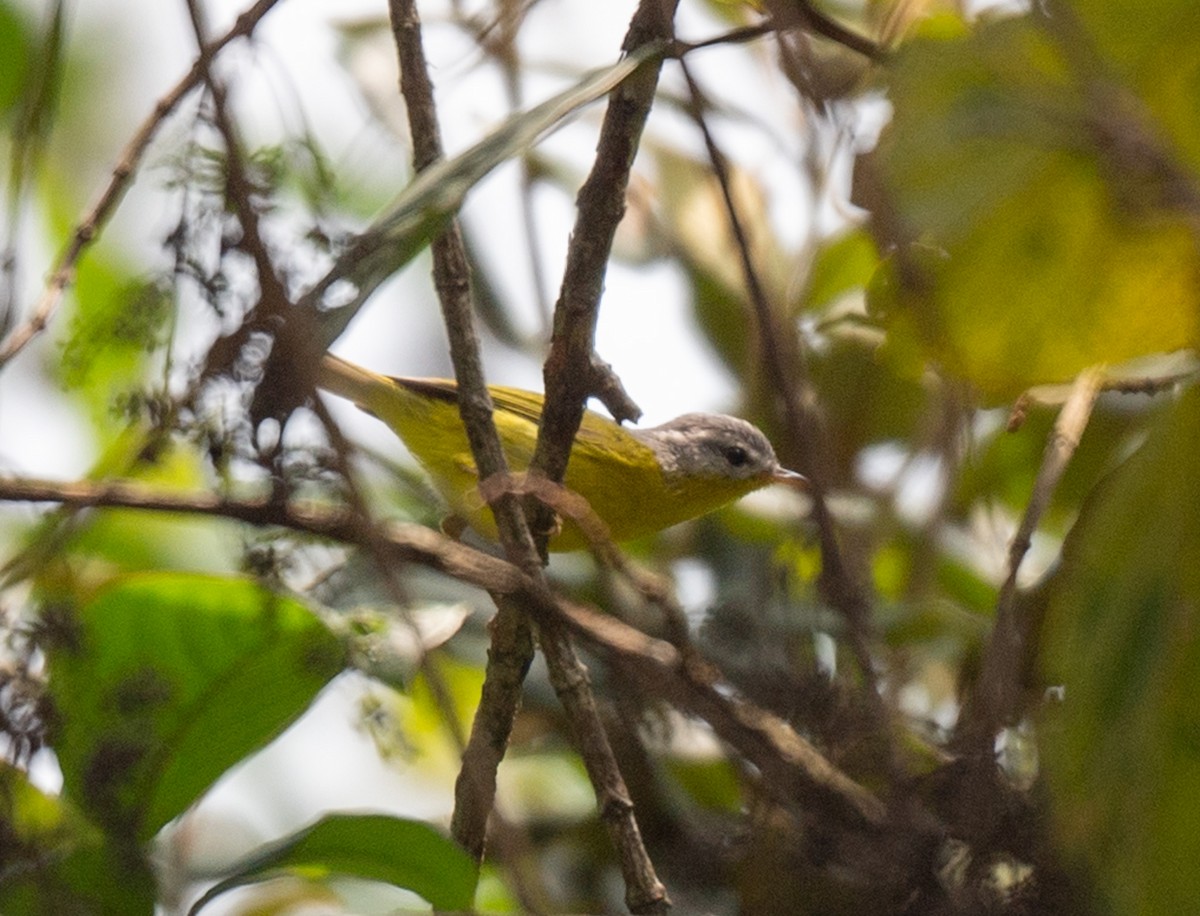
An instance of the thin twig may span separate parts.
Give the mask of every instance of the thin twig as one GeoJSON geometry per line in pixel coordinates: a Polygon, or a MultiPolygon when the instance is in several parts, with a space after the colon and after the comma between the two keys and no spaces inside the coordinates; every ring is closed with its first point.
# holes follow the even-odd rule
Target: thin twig
{"type": "Polygon", "coordinates": [[[819,584],[827,601],[841,613],[846,622],[849,643],[863,677],[868,697],[884,738],[888,736],[887,717],[869,648],[870,602],[857,577],[852,574],[843,555],[826,497],[828,483],[821,422],[803,348],[795,333],[780,322],[759,277],[747,235],[734,200],[726,157],[717,145],[704,115],[708,103],[684,60],[679,61],[692,96],[691,115],[701,133],[721,192],[754,314],[763,368],[770,389],[779,396],[788,435],[788,444],[794,449],[800,471],[808,477],[812,512],[820,537],[822,564],[819,584]]]}
{"type": "Polygon", "coordinates": [[[260,297],[243,324],[257,324],[274,316],[282,320],[290,311],[291,303],[260,229],[259,216],[254,199],[257,190],[251,180],[243,154],[243,146],[235,124],[229,114],[225,88],[212,69],[212,52],[206,40],[203,14],[198,0],[186,0],[199,51],[196,65],[213,98],[214,121],[225,147],[226,166],[225,171],[226,197],[242,229],[237,244],[254,262],[260,297]]]}
{"type": "Polygon", "coordinates": [[[539,473],[531,472],[484,479],[478,486],[481,497],[486,501],[496,490],[503,489],[524,497],[532,496],[540,503],[552,509],[557,516],[574,524],[586,541],[593,555],[602,567],[613,571],[631,585],[646,602],[658,608],[663,615],[672,644],[682,648],[690,643],[685,613],[668,585],[656,576],[635,566],[613,541],[608,527],[583,495],[552,482],[539,473]]]}
{"type": "MultiPolygon", "coordinates": [[[[0,478],[0,502],[54,503],[75,510],[108,507],[227,518],[259,526],[278,526],[351,544],[368,544],[370,522],[346,509],[282,502],[269,496],[236,499],[207,492],[179,493],[152,489],[136,482],[119,480],[62,482],[24,478],[0,478]]],[[[514,566],[453,541],[422,525],[392,523],[381,526],[393,562],[412,561],[446,573],[470,584],[506,595],[518,591],[522,579],[514,566]]]]}
{"type": "MultiPolygon", "coordinates": [[[[486,385],[473,318],[468,265],[456,219],[432,244],[434,280],[443,312],[458,389],[459,407],[480,478],[508,472],[507,462],[492,419],[493,405],[486,385]]],[[[405,99],[414,149],[414,168],[419,173],[443,158],[441,136],[421,38],[420,20],[413,0],[391,0],[390,7],[394,35],[400,60],[401,91],[405,99]]],[[[511,561],[530,568],[539,566],[518,499],[502,493],[492,505],[503,546],[511,561]]]]}
{"type": "MultiPolygon", "coordinates": [[[[497,767],[504,756],[519,705],[522,685],[533,656],[533,638],[526,616],[513,600],[501,597],[493,624],[484,687],[463,756],[455,788],[455,805],[451,829],[456,840],[479,862],[484,856],[487,822],[494,806],[497,767]]],[[[493,405],[485,383],[473,320],[468,266],[456,220],[432,244],[434,279],[447,331],[458,387],[459,407],[479,475],[507,474],[507,464],[492,418],[493,405]]],[[[441,137],[423,46],[419,16],[413,0],[390,0],[389,8],[413,145],[415,171],[423,171],[443,157],[441,137]]],[[[490,502],[506,555],[531,576],[540,576],[540,566],[519,501],[513,494],[499,494],[490,502]]]]}
{"type": "MultiPolygon", "coordinates": [[[[625,881],[627,906],[635,913],[657,912],[667,904],[666,894],[643,845],[625,785],[608,742],[586,676],[567,635],[555,618],[546,618],[540,625],[541,641],[553,682],[569,719],[601,809],[603,819],[613,839],[625,881]]],[[[485,385],[473,320],[468,265],[456,221],[433,244],[434,278],[443,312],[459,387],[459,407],[481,478],[507,474],[507,465],[492,419],[492,404],[485,385]]],[[[499,658],[493,642],[488,668],[504,705],[491,707],[476,717],[460,777],[456,782],[456,811],[451,828],[473,855],[483,856],[483,830],[494,793],[495,768],[502,758],[519,698],[519,684],[528,666],[528,655],[499,658]]],[[[418,172],[442,158],[440,133],[422,45],[419,18],[412,0],[391,0],[391,12],[401,71],[401,87],[407,106],[418,172]]],[[[518,498],[501,492],[491,502],[507,557],[539,581],[543,573],[518,498]]],[[[497,629],[511,638],[517,651],[526,651],[519,605],[502,600],[497,607],[505,617],[497,629]]]]}
{"type": "Polygon", "coordinates": [[[618,860],[625,883],[625,903],[632,913],[664,913],[670,906],[670,901],[646,850],[634,812],[634,806],[613,752],[592,691],[586,668],[578,657],[568,631],[558,616],[542,616],[538,622],[540,640],[554,690],[566,713],[576,744],[596,796],[601,818],[618,853],[618,860]]]}
{"type": "Polygon", "coordinates": [[[822,12],[807,0],[769,0],[766,6],[772,15],[776,30],[798,29],[811,32],[821,36],[861,55],[872,61],[882,61],[886,56],[886,51],[870,39],[848,28],[822,12]]]}
{"type": "MultiPolygon", "coordinates": [[[[611,94],[599,137],[593,166],[577,197],[577,211],[561,287],[554,314],[553,339],[543,371],[546,395],[538,441],[531,467],[557,483],[562,481],[587,398],[598,390],[602,368],[593,362],[595,333],[604,280],[615,233],[625,211],[625,197],[632,165],[657,87],[662,59],[651,59],[611,94]]],[[[669,42],[673,37],[673,21],[678,0],[640,0],[621,48],[627,53],[650,43],[669,42]]],[[[551,530],[549,514],[540,512],[532,525],[538,534],[551,530]]],[[[627,415],[605,402],[618,420],[627,415]]]]}
{"type": "Polygon", "coordinates": [[[995,622],[974,689],[962,713],[955,745],[969,755],[990,760],[993,739],[997,731],[1019,715],[1027,650],[1030,644],[1030,620],[1018,615],[1016,602],[1018,573],[1035,531],[1061,477],[1080,442],[1103,382],[1103,369],[1091,367],[1078,376],[1051,432],[1029,502],[1009,548],[1008,571],[999,593],[995,622]]]}
{"type": "Polygon", "coordinates": [[[677,40],[672,43],[670,57],[681,57],[694,51],[719,46],[746,43],[772,33],[776,30],[772,20],[768,19],[753,25],[739,27],[701,41],[689,42],[677,40]]]}
{"type": "MultiPolygon", "coordinates": [[[[624,211],[624,194],[633,157],[654,93],[662,60],[656,59],[644,65],[611,93],[592,172],[580,192],[576,231],[572,237],[562,291],[555,310],[552,346],[544,369],[547,397],[531,469],[556,482],[561,481],[587,396],[615,386],[598,384],[605,367],[593,360],[596,314],[613,236],[624,211]]],[[[554,618],[542,619],[539,632],[555,688],[571,722],[602,812],[617,850],[626,886],[626,901],[632,912],[658,912],[670,905],[666,893],[645,851],[624,784],[588,686],[586,672],[578,660],[567,634],[554,618]]],[[[622,49],[627,52],[671,38],[675,1],[643,0],[633,18],[622,49]]],[[[549,510],[534,504],[534,526],[542,552],[552,526],[549,510]]],[[[627,400],[605,404],[619,418],[630,415],[627,400]]],[[[481,480],[492,476],[480,467],[481,480]]]]}
{"type": "MultiPolygon", "coordinates": [[[[580,190],[562,286],[555,307],[551,347],[543,369],[546,397],[530,471],[558,484],[562,481],[587,398],[594,394],[601,397],[624,389],[604,379],[612,375],[594,353],[595,332],[604,278],[616,230],[625,212],[625,196],[634,157],[657,89],[661,58],[647,62],[610,94],[591,172],[580,190]]],[[[586,675],[567,636],[554,618],[541,621],[542,642],[554,685],[569,715],[619,858],[626,885],[626,902],[632,912],[663,912],[671,903],[645,851],[626,789],[588,687],[586,675]]],[[[640,0],[621,47],[625,53],[672,40],[676,0],[640,0]]],[[[543,552],[553,524],[551,511],[535,501],[530,507],[533,529],[543,552]]],[[[609,398],[604,403],[618,420],[638,414],[628,397],[609,398]]]]}
{"type": "MultiPolygon", "coordinates": [[[[1195,380],[1200,370],[1190,368],[1158,375],[1124,376],[1115,375],[1103,378],[1100,388],[1101,392],[1154,396],[1195,380]]],[[[1023,392],[1014,402],[1006,422],[1006,431],[1015,432],[1022,427],[1031,409],[1036,405],[1049,406],[1065,402],[1071,391],[1071,385],[1056,386],[1040,386],[1023,392]]]]}
{"type": "Polygon", "coordinates": [[[52,268],[45,290],[27,320],[13,331],[0,347],[0,368],[9,361],[46,327],[65,290],[71,283],[79,259],[102,229],[123,197],[149,144],[166,118],[186,95],[203,82],[207,62],[233,40],[250,35],[261,20],[280,0],[260,0],[239,16],[232,27],[220,39],[206,46],[184,78],[157,102],[152,113],[139,127],[118,158],[107,184],[96,201],[76,226],[68,243],[52,268]]]}

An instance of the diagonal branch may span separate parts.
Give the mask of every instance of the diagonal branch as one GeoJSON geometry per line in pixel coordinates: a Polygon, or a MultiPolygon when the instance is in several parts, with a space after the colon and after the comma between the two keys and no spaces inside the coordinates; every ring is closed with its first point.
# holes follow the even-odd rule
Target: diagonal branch
{"type": "Polygon", "coordinates": [[[376,539],[393,563],[414,562],[495,594],[513,597],[543,625],[553,619],[600,651],[651,695],[663,698],[709,722],[720,737],[757,768],[770,795],[782,804],[800,807],[860,831],[877,832],[888,827],[886,808],[876,796],[837,768],[784,720],[733,695],[710,664],[594,608],[572,602],[552,593],[545,583],[508,562],[452,540],[423,525],[394,522],[379,526],[348,509],[257,498],[232,499],[205,492],[183,493],[153,489],[141,483],[122,481],[86,481],[64,482],[0,477],[0,502],[54,503],[71,509],[114,508],[230,519],[258,526],[276,526],[343,543],[366,546],[376,539]]]}
{"type": "Polygon", "coordinates": [[[1078,445],[1088,422],[1103,381],[1103,370],[1097,367],[1083,371],[1076,379],[1051,432],[1029,502],[1009,548],[1008,571],[999,593],[996,616],[991,637],[985,650],[979,676],[961,714],[955,744],[969,756],[990,760],[994,735],[1020,715],[1023,678],[1035,620],[1019,613],[1016,600],[1019,569],[1041,518],[1048,507],[1054,491],[1078,445]]]}
{"type": "Polygon", "coordinates": [[[46,327],[65,290],[72,282],[78,261],[103,228],[122,199],[151,141],[166,118],[189,93],[203,82],[209,61],[233,40],[250,35],[264,17],[280,0],[259,0],[238,17],[233,26],[220,38],[205,46],[189,71],[172,89],[157,102],[151,115],[141,124],[119,156],[107,185],[73,231],[70,240],[51,269],[46,288],[27,320],[13,331],[0,347],[0,367],[7,363],[46,327]]]}
{"type": "Polygon", "coordinates": [[[777,395],[785,423],[789,445],[794,449],[800,471],[808,477],[813,517],[819,533],[822,561],[819,585],[826,600],[841,613],[846,622],[849,642],[862,676],[871,708],[883,738],[889,734],[886,711],[869,649],[870,605],[868,594],[844,556],[827,498],[829,472],[823,442],[823,424],[802,343],[794,332],[781,322],[761,281],[751,253],[749,240],[734,200],[726,157],[720,150],[704,116],[708,103],[684,60],[680,61],[692,98],[691,115],[701,133],[721,192],[754,315],[763,369],[769,388],[777,395]]]}
{"type": "MultiPolygon", "coordinates": [[[[654,98],[662,61],[654,57],[611,94],[601,131],[592,169],[578,194],[576,222],[573,227],[560,294],[555,307],[552,344],[544,368],[546,398],[536,450],[530,466],[554,482],[561,482],[568,463],[571,444],[581,421],[586,400],[600,389],[608,367],[597,363],[594,352],[595,333],[606,270],[615,233],[625,211],[625,197],[634,158],[654,98]]],[[[673,37],[673,19],[678,0],[640,0],[621,48],[628,53],[649,44],[668,43],[673,37]]],[[[553,524],[547,511],[539,511],[532,526],[538,534],[549,530],[553,524]]],[[[613,413],[620,419],[629,411],[613,413]]]]}

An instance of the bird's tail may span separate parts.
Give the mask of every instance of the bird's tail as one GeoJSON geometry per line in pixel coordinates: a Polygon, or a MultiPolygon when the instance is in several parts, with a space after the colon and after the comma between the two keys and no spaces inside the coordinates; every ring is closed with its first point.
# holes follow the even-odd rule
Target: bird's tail
{"type": "Polygon", "coordinates": [[[394,383],[386,377],[356,365],[330,353],[326,353],[323,357],[317,376],[317,385],[324,390],[354,402],[359,407],[374,413],[378,412],[377,400],[380,394],[394,387],[394,383]]]}

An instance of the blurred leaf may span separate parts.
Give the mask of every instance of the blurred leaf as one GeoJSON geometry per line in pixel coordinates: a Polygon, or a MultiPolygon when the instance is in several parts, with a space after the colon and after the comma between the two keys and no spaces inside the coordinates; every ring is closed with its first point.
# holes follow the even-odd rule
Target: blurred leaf
{"type": "Polygon", "coordinates": [[[510,823],[521,825],[553,823],[575,823],[590,820],[596,812],[595,794],[582,761],[573,751],[549,751],[535,753],[507,754],[497,772],[497,807],[510,823]]]}
{"type": "Polygon", "coordinates": [[[397,610],[390,606],[361,605],[331,618],[330,626],[346,640],[354,667],[387,684],[401,688],[413,680],[430,653],[457,633],[471,613],[471,607],[464,602],[453,603],[430,603],[397,610]]]}
{"type": "Polygon", "coordinates": [[[518,914],[524,911],[515,895],[506,885],[498,869],[485,861],[480,871],[475,898],[475,905],[478,912],[489,914],[518,914]]]}
{"type": "Polygon", "coordinates": [[[667,769],[692,799],[706,808],[733,813],[743,810],[744,799],[737,773],[729,760],[718,758],[706,759],[674,758],[667,761],[667,769]]]}
{"type": "Polygon", "coordinates": [[[746,25],[758,18],[761,13],[762,5],[758,0],[705,0],[703,5],[710,13],[734,27],[746,25]]]}
{"type": "MultiPolygon", "coordinates": [[[[938,588],[946,598],[954,602],[963,609],[989,615],[994,612],[997,595],[997,586],[987,581],[975,570],[951,557],[945,557],[939,562],[936,574],[938,588]]],[[[976,633],[977,637],[983,634],[976,633]]]]}
{"type": "Polygon", "coordinates": [[[986,24],[966,38],[914,40],[903,47],[890,71],[895,115],[872,159],[885,191],[872,205],[895,236],[882,243],[901,242],[894,274],[897,312],[891,320],[901,341],[907,333],[923,343],[928,358],[993,397],[1004,398],[1040,382],[1067,380],[1087,366],[1188,347],[1200,339],[1200,276],[1194,235],[1184,218],[1158,207],[1165,195],[1131,164],[1126,169],[1097,128],[1089,74],[1074,74],[1060,46],[1027,16],[986,24]],[[915,258],[903,241],[918,239],[944,256],[915,258]]]}
{"type": "Polygon", "coordinates": [[[64,799],[42,792],[29,782],[26,774],[7,764],[0,765],[0,913],[80,913],[95,912],[152,913],[155,888],[148,868],[126,858],[117,865],[120,854],[106,842],[106,838],[64,799]]]}
{"type": "Polygon", "coordinates": [[[1176,0],[1073,0],[1072,10],[1082,24],[1102,66],[1135,91],[1171,144],[1182,154],[1193,169],[1200,169],[1200,128],[1196,116],[1197,101],[1200,97],[1200,5],[1176,0]]]}
{"type": "Polygon", "coordinates": [[[463,911],[471,908],[476,882],[476,869],[470,857],[452,841],[424,823],[382,815],[331,815],[287,838],[252,859],[234,875],[211,887],[188,912],[195,915],[217,896],[230,889],[291,874],[308,878],[353,877],[382,882],[417,892],[438,910],[463,911]]]}
{"type": "Polygon", "coordinates": [[[828,241],[819,249],[812,263],[803,304],[805,310],[818,310],[832,303],[849,292],[867,287],[879,263],[879,256],[873,239],[862,230],[855,229],[828,241]]]}
{"type": "MultiPolygon", "coordinates": [[[[422,668],[402,690],[386,681],[364,695],[360,705],[360,718],[379,755],[386,760],[402,760],[406,769],[420,773],[430,786],[443,790],[448,798],[452,795],[454,775],[460,766],[462,749],[445,718],[446,703],[452,709],[461,729],[467,729],[478,705],[484,676],[483,665],[460,662],[447,651],[437,650],[429,654],[422,668]],[[435,692],[424,671],[426,667],[436,671],[439,681],[435,692]]],[[[373,660],[361,668],[374,676],[377,661],[373,660]]]]}
{"type": "Polygon", "coordinates": [[[77,634],[62,637],[50,649],[50,686],[60,724],[52,742],[62,768],[66,794],[109,829],[145,840],[187,807],[226,770],[277,735],[307,708],[314,696],[342,667],[342,647],[306,607],[247,580],[158,573],[128,577],[105,589],[79,612],[77,634]]]}
{"type": "MultiPolygon", "coordinates": [[[[28,176],[27,169],[36,164],[52,128],[57,108],[63,67],[64,36],[66,27],[66,8],[62,0],[56,0],[47,15],[44,30],[37,47],[27,54],[17,53],[17,61],[26,65],[18,77],[19,106],[12,132],[14,144],[11,175],[18,187],[28,176]]],[[[12,24],[18,35],[21,31],[20,22],[12,24]]]]}
{"type": "Polygon", "coordinates": [[[96,430],[111,435],[120,426],[112,421],[119,396],[138,386],[142,379],[148,357],[165,343],[165,332],[173,315],[173,304],[168,292],[156,283],[137,279],[109,253],[94,251],[79,266],[75,288],[75,312],[56,367],[61,384],[82,394],[96,430]]]}
{"type": "Polygon", "coordinates": [[[10,881],[0,876],[0,912],[18,914],[64,913],[79,914],[154,914],[156,898],[154,877],[147,863],[136,858],[119,843],[110,843],[106,837],[103,842],[74,849],[62,860],[44,862],[34,871],[17,871],[10,881]]]}
{"type": "Polygon", "coordinates": [[[1195,691],[1200,679],[1200,430],[1200,390],[1191,389],[1163,419],[1140,451],[1107,480],[1089,503],[1066,544],[1061,569],[1050,586],[1043,656],[1053,681],[1065,684],[1065,701],[1041,730],[1046,776],[1052,790],[1058,829],[1068,856],[1085,865],[1109,912],[1151,915],[1188,912],[1200,897],[1200,836],[1195,829],[1195,788],[1200,782],[1200,712],[1195,691]]]}
{"type": "MultiPolygon", "coordinates": [[[[734,374],[744,378],[754,349],[750,343],[752,330],[740,256],[734,242],[721,189],[708,163],[683,155],[670,147],[655,148],[655,163],[659,179],[659,235],[682,262],[693,289],[695,314],[707,339],[734,374]]],[[[771,232],[764,192],[745,171],[734,169],[730,176],[731,191],[749,238],[750,253],[770,301],[784,303],[795,268],[794,258],[781,247],[771,232]]]]}
{"type": "Polygon", "coordinates": [[[726,366],[739,378],[744,377],[749,364],[752,351],[750,335],[752,329],[747,319],[747,304],[741,291],[725,284],[720,277],[708,272],[698,264],[687,265],[688,279],[692,286],[693,305],[697,319],[706,339],[726,366]]]}
{"type": "Polygon", "coordinates": [[[0,832],[6,854],[0,865],[0,879],[17,870],[60,859],[80,844],[97,841],[98,836],[72,808],[60,798],[44,793],[29,782],[26,773],[6,762],[0,762],[0,832]]]}
{"type": "MultiPolygon", "coordinates": [[[[998,500],[1014,511],[1022,511],[1028,502],[1036,474],[1057,414],[1056,408],[1034,406],[1019,429],[1009,432],[1001,428],[992,435],[974,444],[969,459],[965,464],[955,497],[959,511],[964,512],[981,499],[998,500]]],[[[1105,394],[1099,400],[1089,422],[1087,433],[1080,442],[1053,496],[1053,506],[1070,517],[1100,477],[1122,460],[1158,411],[1158,405],[1150,398],[1105,394]]]]}
{"type": "Polygon", "coordinates": [[[7,123],[12,115],[22,85],[32,52],[33,37],[26,21],[10,3],[0,3],[0,122],[7,123]]]}
{"type": "Polygon", "coordinates": [[[809,369],[816,388],[821,394],[827,439],[825,443],[831,466],[846,474],[851,473],[861,449],[872,444],[892,440],[907,441],[912,437],[928,408],[928,392],[913,378],[897,373],[889,362],[879,359],[875,350],[852,338],[836,337],[826,346],[809,354],[809,369]]]}
{"type": "MultiPolygon", "coordinates": [[[[417,763],[430,773],[435,773],[444,778],[457,771],[462,751],[447,726],[441,701],[423,671],[413,678],[410,689],[400,697],[399,714],[403,740],[408,747],[416,749],[417,763]]],[[[445,691],[445,698],[454,708],[457,720],[465,728],[473,719],[481,695],[484,673],[482,666],[461,662],[443,651],[429,655],[428,662],[437,673],[440,683],[436,689],[445,691]]]]}

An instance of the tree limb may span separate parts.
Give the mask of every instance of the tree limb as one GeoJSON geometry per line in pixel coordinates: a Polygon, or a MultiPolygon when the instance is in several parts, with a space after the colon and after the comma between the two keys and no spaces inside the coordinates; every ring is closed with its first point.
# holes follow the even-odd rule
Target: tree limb
{"type": "Polygon", "coordinates": [[[642,686],[646,693],[676,704],[710,723],[717,733],[760,771],[767,789],[778,802],[832,818],[848,817],[851,827],[874,832],[886,827],[886,808],[877,797],[843,773],[781,718],[733,695],[713,665],[664,641],[650,636],[605,613],[555,595],[544,582],[530,576],[511,563],[459,543],[425,526],[394,522],[376,526],[348,509],[286,503],[264,498],[231,499],[206,492],[184,493],[165,492],[127,481],[65,482],[0,477],[0,502],[49,502],[78,509],[115,508],[231,519],[258,526],[275,526],[362,547],[377,537],[393,561],[417,563],[493,593],[512,597],[544,624],[550,618],[588,642],[642,686]]]}

